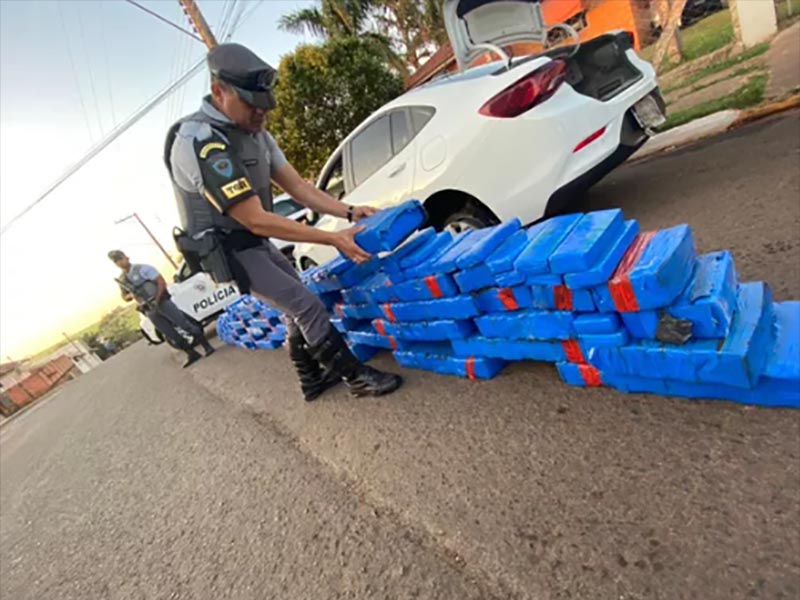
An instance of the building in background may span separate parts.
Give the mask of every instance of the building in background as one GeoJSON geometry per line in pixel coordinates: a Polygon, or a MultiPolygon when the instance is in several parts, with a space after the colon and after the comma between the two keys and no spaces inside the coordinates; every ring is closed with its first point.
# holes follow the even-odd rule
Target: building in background
{"type": "Polygon", "coordinates": [[[76,340],[62,346],[46,356],[33,361],[22,361],[6,363],[0,366],[0,414],[7,416],[47,394],[63,383],[84,374],[99,365],[102,361],[81,341],[76,340]]]}

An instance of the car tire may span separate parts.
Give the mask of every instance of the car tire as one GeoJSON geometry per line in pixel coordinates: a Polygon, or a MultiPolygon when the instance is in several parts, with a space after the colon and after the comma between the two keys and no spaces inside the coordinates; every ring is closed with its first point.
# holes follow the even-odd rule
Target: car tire
{"type": "Polygon", "coordinates": [[[444,224],[444,230],[450,231],[455,234],[470,230],[479,229],[499,224],[498,219],[487,210],[482,207],[471,204],[467,204],[462,208],[453,213],[446,218],[444,224]]]}
{"type": "Polygon", "coordinates": [[[315,261],[307,257],[302,257],[300,260],[300,271],[306,271],[314,267],[318,266],[315,261]]]}

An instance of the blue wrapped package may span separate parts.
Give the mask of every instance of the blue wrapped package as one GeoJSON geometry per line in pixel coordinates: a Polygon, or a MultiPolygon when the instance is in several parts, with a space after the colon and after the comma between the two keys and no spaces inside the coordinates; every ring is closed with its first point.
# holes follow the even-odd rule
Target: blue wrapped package
{"type": "Polygon", "coordinates": [[[508,364],[502,360],[480,357],[469,357],[465,358],[433,356],[405,351],[396,351],[394,355],[398,363],[403,367],[431,371],[441,374],[461,376],[472,380],[481,379],[490,379],[495,376],[508,364]]]}
{"type": "Polygon", "coordinates": [[[318,294],[319,299],[323,303],[325,307],[328,312],[332,312],[336,304],[342,302],[342,291],[331,291],[329,292],[323,292],[318,294]]]}
{"type": "Polygon", "coordinates": [[[482,336],[471,336],[467,338],[452,341],[453,351],[458,356],[481,356],[512,361],[528,360],[554,362],[567,360],[563,343],[558,341],[516,340],[487,338],[482,336]]]}
{"type": "Polygon", "coordinates": [[[619,208],[585,213],[549,256],[549,272],[562,274],[584,272],[594,267],[599,261],[611,248],[622,233],[624,228],[622,212],[619,208]]]}
{"type": "Polygon", "coordinates": [[[466,270],[486,262],[491,255],[496,250],[512,235],[521,229],[521,223],[519,219],[512,219],[494,227],[486,229],[487,233],[482,239],[471,244],[468,250],[460,255],[457,259],[457,267],[461,270],[466,270]]]}
{"type": "Polygon", "coordinates": [[[525,308],[530,308],[533,300],[530,288],[526,286],[519,286],[515,287],[491,288],[480,293],[475,296],[475,301],[481,312],[490,313],[514,311],[525,308]]]}
{"type": "Polygon", "coordinates": [[[255,340],[250,344],[244,345],[249,349],[275,349],[283,345],[283,340],[269,339],[261,339],[259,340],[255,340]]]}
{"type": "Polygon", "coordinates": [[[481,264],[466,270],[455,273],[454,279],[462,293],[467,293],[483,289],[489,287],[495,287],[497,284],[494,277],[485,264],[481,264]]]}
{"type": "Polygon", "coordinates": [[[524,310],[506,314],[494,314],[484,315],[475,319],[475,323],[482,335],[489,338],[526,339],[551,340],[565,340],[571,338],[573,322],[575,317],[574,313],[562,311],[546,311],[524,310]]]}
{"type": "Polygon", "coordinates": [[[373,331],[351,331],[347,333],[347,338],[354,344],[379,348],[393,350],[399,348],[395,340],[389,336],[381,335],[373,331]]]}
{"type": "Polygon", "coordinates": [[[661,311],[644,311],[637,313],[623,313],[622,317],[626,326],[633,337],[644,339],[656,339],[660,323],[665,315],[688,322],[691,328],[691,339],[722,339],[728,334],[735,307],[738,284],[732,255],[728,250],[702,255],[697,259],[692,280],[674,304],[661,311]]]}
{"type": "Polygon", "coordinates": [[[540,273],[542,274],[525,275],[525,281],[528,285],[535,286],[557,286],[564,285],[564,281],[561,275],[549,273],[540,273]]]}
{"type": "Polygon", "coordinates": [[[508,271],[499,273],[493,275],[498,287],[515,287],[526,283],[524,275],[516,271],[508,271]]]}
{"type": "MultiPolygon", "coordinates": [[[[392,299],[398,301],[409,302],[457,296],[460,292],[452,276],[445,274],[425,277],[420,279],[409,280],[392,287],[392,299]]],[[[380,299],[383,295],[374,294],[375,301],[387,301],[380,299]]]]}
{"type": "Polygon", "coordinates": [[[583,314],[576,317],[573,323],[574,332],[578,335],[585,335],[615,333],[622,328],[622,324],[618,315],[613,313],[595,313],[591,314],[583,314]]]}
{"type": "Polygon", "coordinates": [[[413,232],[417,230],[425,221],[427,217],[426,213],[420,202],[416,200],[410,200],[397,206],[381,210],[371,216],[361,220],[358,224],[366,229],[356,234],[355,241],[365,251],[373,254],[386,251],[392,251],[413,232]]]}
{"type": "Polygon", "coordinates": [[[419,231],[393,252],[382,257],[381,259],[381,268],[384,272],[393,274],[401,271],[400,261],[434,240],[437,234],[434,228],[430,227],[419,231]]]}
{"type": "Polygon", "coordinates": [[[360,362],[365,363],[371,359],[379,352],[379,348],[357,344],[349,342],[348,347],[353,354],[360,362]]]}
{"type": "Polygon", "coordinates": [[[572,290],[564,285],[550,286],[535,285],[531,286],[532,300],[532,307],[541,310],[553,310],[579,312],[585,312],[589,313],[595,311],[595,307],[590,290],[583,289],[579,290],[572,290]]]}
{"type": "Polygon", "coordinates": [[[344,333],[354,330],[364,330],[371,327],[371,320],[363,320],[335,317],[330,319],[331,323],[339,332],[344,333]]]}
{"type": "Polygon", "coordinates": [[[486,263],[490,271],[496,276],[502,273],[512,272],[514,269],[514,263],[530,240],[530,229],[520,229],[507,238],[488,258],[486,263]]]}
{"type": "Polygon", "coordinates": [[[357,286],[348,289],[342,290],[340,296],[340,301],[347,304],[362,304],[370,302],[371,299],[366,288],[361,286],[357,286]]]}
{"type": "Polygon", "coordinates": [[[380,267],[380,259],[374,258],[362,264],[357,264],[350,260],[337,258],[322,267],[311,270],[310,279],[308,287],[317,293],[332,292],[356,286],[375,274],[380,267]]]}
{"type": "Polygon", "coordinates": [[[463,295],[450,298],[412,302],[388,303],[381,305],[383,316],[391,322],[404,322],[427,321],[444,319],[449,320],[470,319],[480,314],[475,301],[471,296],[463,295]]]}
{"type": "Polygon", "coordinates": [[[588,356],[594,348],[611,348],[622,347],[629,343],[630,339],[628,332],[624,329],[619,329],[618,331],[607,333],[581,334],[578,338],[584,356],[588,356]]]}
{"type": "Polygon", "coordinates": [[[601,387],[605,382],[597,368],[588,364],[578,364],[571,362],[560,362],[556,364],[558,372],[564,382],[569,385],[583,387],[601,387]]]}
{"type": "MultiPolygon", "coordinates": [[[[454,238],[451,232],[444,231],[437,234],[433,239],[410,252],[399,260],[399,268],[405,272],[406,278],[410,279],[415,277],[408,272],[438,257],[448,248],[453,244],[454,238]]],[[[423,275],[427,273],[423,269],[423,275]]]]}
{"type": "Polygon", "coordinates": [[[383,315],[380,306],[375,304],[351,305],[340,304],[335,307],[334,314],[340,317],[345,317],[362,320],[379,318],[383,315]]]}
{"type": "Polygon", "coordinates": [[[724,338],[727,334],[731,324],[736,303],[737,286],[737,278],[732,254],[728,250],[700,256],[697,260],[693,279],[685,291],[667,311],[674,317],[691,321],[693,325],[693,338],[724,338]]]}
{"type": "Polygon", "coordinates": [[[246,335],[251,339],[256,341],[267,337],[267,332],[265,329],[254,327],[248,327],[246,331],[246,335]]]}
{"type": "Polygon", "coordinates": [[[604,385],[625,393],[648,393],[692,399],[726,400],[743,404],[772,407],[800,408],[800,382],[790,385],[765,377],[752,389],[745,389],[718,384],[713,384],[660,379],[604,373],[589,365],[580,365],[569,363],[559,363],[557,367],[563,381],[571,385],[586,387],[604,385]]]}
{"type": "Polygon", "coordinates": [[[613,374],[640,377],[646,374],[653,374],[664,379],[724,385],[743,388],[753,388],[764,368],[769,348],[773,338],[773,307],[770,288],[765,284],[760,282],[741,284],[737,298],[737,308],[729,335],[722,343],[716,340],[698,340],[679,346],[647,340],[640,341],[621,348],[593,348],[587,360],[605,374],[613,374]]]}
{"type": "Polygon", "coordinates": [[[693,274],[696,256],[691,229],[686,224],[667,229],[639,234],[623,258],[607,285],[592,288],[596,306],[603,312],[635,312],[669,306],[687,286],[693,274]]]}
{"type": "MultiPolygon", "coordinates": [[[[660,317],[659,310],[624,313],[619,313],[625,327],[633,338],[638,339],[655,339],[660,317]]],[[[615,313],[602,313],[605,314],[617,314],[615,313]]]]}
{"type": "Polygon", "coordinates": [[[552,218],[537,224],[530,228],[531,240],[514,263],[514,268],[528,276],[538,274],[550,273],[549,257],[577,224],[583,215],[578,213],[552,218]]]}
{"type": "MultiPolygon", "coordinates": [[[[768,391],[776,397],[780,397],[782,405],[800,407],[800,301],[790,301],[773,304],[773,309],[775,316],[775,330],[774,341],[770,349],[762,377],[758,386],[768,391]]],[[[764,402],[770,402],[770,398],[764,398],[764,402]]]]}
{"type": "MultiPolygon", "coordinates": [[[[382,302],[393,301],[397,299],[393,293],[393,287],[406,280],[402,272],[392,273],[379,272],[359,286],[359,289],[363,291],[363,295],[366,299],[365,303],[376,302],[382,302]]],[[[343,297],[346,295],[343,290],[343,297]]]]}
{"type": "Polygon", "coordinates": [[[574,290],[592,287],[606,283],[612,275],[626,252],[633,242],[639,232],[639,226],[636,220],[625,221],[623,229],[617,238],[613,240],[609,249],[591,268],[581,272],[569,273],[564,276],[565,284],[574,290]]]}
{"type": "Polygon", "coordinates": [[[441,320],[426,322],[398,323],[392,323],[379,318],[373,321],[373,325],[378,333],[394,337],[398,340],[403,340],[423,342],[459,339],[475,333],[475,326],[471,320],[441,320]]]}
{"type": "Polygon", "coordinates": [[[439,255],[434,257],[423,265],[420,265],[417,270],[419,276],[426,274],[440,274],[451,273],[457,270],[457,259],[463,254],[486,237],[490,233],[491,229],[480,229],[461,232],[454,237],[452,243],[442,251],[439,255]]]}
{"type": "Polygon", "coordinates": [[[453,349],[450,341],[436,341],[422,342],[403,340],[396,340],[399,350],[411,352],[419,355],[438,356],[453,356],[453,349]]]}

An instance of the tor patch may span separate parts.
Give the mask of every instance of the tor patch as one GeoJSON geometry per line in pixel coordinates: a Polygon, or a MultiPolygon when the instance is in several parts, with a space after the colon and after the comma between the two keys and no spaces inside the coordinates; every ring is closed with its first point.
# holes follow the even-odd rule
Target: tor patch
{"type": "Polygon", "coordinates": [[[233,164],[231,160],[226,156],[220,156],[211,162],[211,166],[214,171],[223,177],[227,179],[231,178],[233,175],[233,164]]]}

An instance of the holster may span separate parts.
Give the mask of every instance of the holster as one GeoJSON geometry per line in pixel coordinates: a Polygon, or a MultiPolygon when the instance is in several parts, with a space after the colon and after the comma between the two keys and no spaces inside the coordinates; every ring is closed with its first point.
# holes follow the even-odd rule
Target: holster
{"type": "Polygon", "coordinates": [[[250,279],[243,267],[236,257],[235,252],[263,245],[266,240],[247,231],[241,230],[233,231],[208,231],[198,239],[193,238],[184,232],[174,233],[175,243],[192,271],[203,271],[209,274],[216,283],[224,283],[235,281],[241,294],[246,294],[250,292],[250,279]]]}

